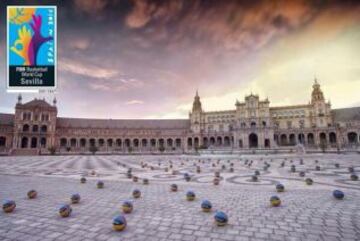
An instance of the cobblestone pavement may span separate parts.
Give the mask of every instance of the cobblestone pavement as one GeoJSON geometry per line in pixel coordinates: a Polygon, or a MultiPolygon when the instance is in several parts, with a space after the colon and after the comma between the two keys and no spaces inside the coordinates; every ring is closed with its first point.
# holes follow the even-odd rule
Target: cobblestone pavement
{"type": "Polygon", "coordinates": [[[297,156],[293,155],[205,156],[58,156],[0,157],[0,200],[11,199],[15,201],[17,206],[13,213],[0,212],[0,240],[147,240],[182,240],[186,241],[231,240],[360,240],[360,181],[351,181],[348,167],[353,167],[355,173],[360,171],[360,155],[355,154],[347,155],[318,154],[297,156]],[[124,214],[127,220],[127,228],[121,232],[112,231],[112,218],[121,212],[121,203],[126,200],[133,200],[134,210],[131,214],[124,214]],[[58,214],[58,209],[61,204],[70,203],[70,195],[78,192],[81,196],[80,204],[72,204],[73,212],[69,218],[61,218],[58,214]],[[216,210],[224,211],[229,217],[229,224],[224,227],[217,227],[214,222],[214,214],[216,210]],[[213,205],[213,211],[209,213],[202,212],[200,206],[202,199],[209,199],[213,205]],[[271,207],[269,200],[272,195],[280,196],[282,203],[279,207],[271,207]],[[345,192],[345,198],[341,200],[334,199],[331,192],[337,188],[345,192]],[[185,192],[192,189],[196,194],[195,202],[186,201],[185,192]],[[38,190],[38,197],[30,201],[25,194],[31,189],[38,190]],[[212,185],[215,171],[219,171],[222,179],[219,186],[212,185]],[[137,184],[125,176],[130,167],[132,174],[139,177],[137,184]],[[132,199],[131,192],[136,188],[142,191],[142,196],[138,199],[132,199]],[[278,183],[285,184],[285,192],[277,193],[274,186],[278,183]],[[256,170],[260,171],[259,182],[252,182],[251,177],[256,170]],[[96,189],[97,180],[104,180],[105,189],[96,189]],[[307,186],[303,180],[310,176],[314,181],[313,186],[307,186]],[[173,182],[179,186],[178,192],[170,192],[170,186],[173,182]],[[87,184],[79,184],[80,176],[87,176],[87,184]],[[184,172],[192,176],[190,181],[186,182],[183,177],[184,172]],[[149,185],[142,185],[142,178],[149,178],[149,185]],[[305,177],[298,176],[300,171],[305,171],[305,177]],[[295,165],[296,171],[291,173],[291,165],[295,165]],[[315,170],[318,165],[321,170],[315,170]],[[196,172],[199,166],[200,173],[196,172]],[[336,167],[337,162],[341,167],[336,167]]]}

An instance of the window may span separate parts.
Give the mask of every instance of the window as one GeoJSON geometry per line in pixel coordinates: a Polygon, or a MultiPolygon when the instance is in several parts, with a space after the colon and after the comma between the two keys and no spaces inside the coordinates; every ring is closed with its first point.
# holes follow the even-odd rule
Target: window
{"type": "Polygon", "coordinates": [[[304,120],[299,120],[299,126],[300,128],[304,128],[304,120]]]}
{"type": "Polygon", "coordinates": [[[289,129],[292,128],[292,122],[291,121],[287,121],[287,126],[289,129]]]}
{"type": "Polygon", "coordinates": [[[23,114],[23,118],[21,119],[26,120],[31,120],[31,113],[29,112],[24,112],[23,114]]]}

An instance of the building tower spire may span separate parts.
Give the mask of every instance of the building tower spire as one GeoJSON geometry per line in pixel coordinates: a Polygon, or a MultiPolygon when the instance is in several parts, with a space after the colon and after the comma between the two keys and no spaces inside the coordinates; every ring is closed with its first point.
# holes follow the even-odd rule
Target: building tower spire
{"type": "Polygon", "coordinates": [[[22,102],[22,97],[21,92],[18,96],[18,104],[21,104],[22,102]]]}
{"type": "Polygon", "coordinates": [[[315,76],[313,87],[312,96],[312,100],[311,102],[313,103],[319,101],[323,101],[325,100],[324,97],[323,93],[320,87],[320,83],[319,85],[317,78],[315,76]]]}
{"type": "Polygon", "coordinates": [[[202,108],[200,98],[198,94],[198,90],[196,90],[196,94],[194,98],[193,106],[192,111],[195,112],[202,112],[202,108]]]}

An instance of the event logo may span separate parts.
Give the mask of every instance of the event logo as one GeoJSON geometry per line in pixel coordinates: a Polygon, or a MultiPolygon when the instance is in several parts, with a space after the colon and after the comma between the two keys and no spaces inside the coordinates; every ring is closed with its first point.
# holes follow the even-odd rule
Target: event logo
{"type": "Polygon", "coordinates": [[[8,36],[8,88],[15,89],[20,91],[26,89],[40,89],[47,88],[54,89],[56,85],[56,6],[8,6],[7,16],[8,36]]]}

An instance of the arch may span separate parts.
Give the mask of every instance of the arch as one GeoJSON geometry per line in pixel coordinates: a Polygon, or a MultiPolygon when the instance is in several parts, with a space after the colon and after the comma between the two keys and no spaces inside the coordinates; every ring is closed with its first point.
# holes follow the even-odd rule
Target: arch
{"type": "Polygon", "coordinates": [[[76,138],[71,138],[70,141],[70,146],[72,147],[76,147],[77,143],[77,142],[76,138]]]}
{"type": "Polygon", "coordinates": [[[32,128],[32,132],[38,132],[39,128],[39,126],[37,125],[33,125],[32,128]]]}
{"type": "Polygon", "coordinates": [[[230,140],[229,136],[225,136],[224,139],[224,145],[226,146],[230,146],[230,140]]]}
{"type": "Polygon", "coordinates": [[[0,136],[0,147],[5,147],[6,145],[6,137],[2,136],[0,136]]]}
{"type": "Polygon", "coordinates": [[[80,147],[85,147],[86,145],[86,139],[85,138],[81,138],[80,141],[80,147]]]}
{"type": "Polygon", "coordinates": [[[257,148],[258,146],[258,137],[255,133],[251,133],[249,136],[249,147],[252,148],[257,148]]]}
{"type": "Polygon", "coordinates": [[[194,139],[194,145],[197,149],[199,146],[199,139],[200,138],[196,137],[194,139]]]}
{"type": "Polygon", "coordinates": [[[181,147],[182,143],[181,139],[180,138],[176,138],[175,143],[176,143],[176,147],[179,147],[177,148],[181,147]]]}
{"type": "Polygon", "coordinates": [[[22,131],[24,132],[28,132],[30,127],[28,126],[30,125],[27,124],[23,125],[22,131]]]}
{"type": "Polygon", "coordinates": [[[113,139],[109,138],[108,140],[107,138],[107,145],[108,147],[112,147],[113,145],[113,139]]]}
{"type": "Polygon", "coordinates": [[[264,127],[268,126],[267,125],[266,121],[262,121],[262,126],[264,127]]]}
{"type": "Polygon", "coordinates": [[[270,148],[270,140],[269,139],[265,139],[264,142],[265,149],[266,148],[270,148]]]}
{"type": "Polygon", "coordinates": [[[44,137],[43,136],[40,140],[40,147],[45,148],[47,143],[47,139],[44,137]]]}
{"type": "Polygon", "coordinates": [[[125,139],[124,144],[126,145],[124,146],[128,148],[129,147],[130,147],[131,144],[130,139],[125,139]]]}
{"type": "Polygon", "coordinates": [[[172,147],[173,145],[173,140],[170,138],[168,138],[167,141],[167,145],[168,147],[172,147]]]}
{"type": "Polygon", "coordinates": [[[187,140],[187,143],[188,147],[192,147],[193,143],[192,138],[189,137],[187,140]]]}
{"type": "Polygon", "coordinates": [[[165,142],[164,139],[160,138],[158,141],[159,143],[159,147],[164,147],[165,142]]]}
{"type": "Polygon", "coordinates": [[[239,148],[243,148],[243,140],[241,139],[239,139],[239,148]]]}
{"type": "Polygon", "coordinates": [[[332,144],[336,144],[337,142],[337,137],[335,132],[330,132],[329,135],[329,142],[332,144]]]}
{"type": "Polygon", "coordinates": [[[354,144],[358,143],[358,134],[355,132],[349,132],[348,135],[347,133],[348,141],[350,144],[354,144]]]}
{"type": "Polygon", "coordinates": [[[147,147],[148,143],[147,139],[142,139],[141,142],[141,146],[143,147],[147,147]]]}
{"type": "Polygon", "coordinates": [[[135,147],[139,147],[139,139],[135,138],[137,139],[133,139],[133,146],[135,147]]]}
{"type": "Polygon", "coordinates": [[[40,130],[42,133],[46,133],[47,131],[47,126],[46,125],[42,125],[40,129],[40,130]]]}
{"type": "Polygon", "coordinates": [[[151,147],[156,147],[156,139],[151,139],[150,142],[151,147]]]}
{"type": "Polygon", "coordinates": [[[94,138],[91,138],[89,141],[91,147],[95,147],[96,146],[96,142],[94,138]]]}
{"type": "Polygon", "coordinates": [[[117,138],[116,141],[116,146],[119,147],[122,145],[122,140],[119,138],[117,138]]]}
{"type": "Polygon", "coordinates": [[[287,135],[285,134],[281,134],[280,139],[280,145],[287,145],[288,144],[287,135]]]}
{"type": "Polygon", "coordinates": [[[28,138],[27,137],[23,137],[21,140],[21,148],[28,148],[28,138]]]}
{"type": "Polygon", "coordinates": [[[319,134],[320,143],[324,144],[325,143],[326,145],[327,142],[326,133],[322,132],[319,134]]]}
{"type": "Polygon", "coordinates": [[[203,145],[204,147],[208,147],[208,138],[207,137],[203,137],[203,145]]]}
{"type": "Polygon", "coordinates": [[[309,146],[310,145],[314,145],[315,143],[314,138],[314,134],[312,133],[308,133],[307,137],[308,141],[309,146]]]}
{"type": "Polygon", "coordinates": [[[296,145],[296,140],[295,133],[294,135],[293,133],[289,135],[289,141],[290,145],[296,145]]]}
{"type": "Polygon", "coordinates": [[[106,141],[102,138],[100,138],[99,140],[98,138],[98,143],[100,147],[104,146],[105,142],[106,141]]]}
{"type": "Polygon", "coordinates": [[[215,137],[210,137],[210,144],[211,146],[215,145],[215,137]]]}
{"type": "Polygon", "coordinates": [[[32,137],[31,140],[31,148],[37,148],[37,138],[36,137],[32,137]]]}
{"type": "Polygon", "coordinates": [[[218,136],[216,140],[216,144],[217,146],[221,146],[222,144],[222,137],[218,136]]]}
{"type": "Polygon", "coordinates": [[[67,145],[67,139],[65,138],[61,138],[60,141],[60,147],[66,147],[67,145]]]}

